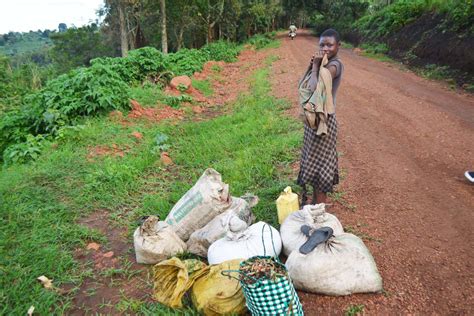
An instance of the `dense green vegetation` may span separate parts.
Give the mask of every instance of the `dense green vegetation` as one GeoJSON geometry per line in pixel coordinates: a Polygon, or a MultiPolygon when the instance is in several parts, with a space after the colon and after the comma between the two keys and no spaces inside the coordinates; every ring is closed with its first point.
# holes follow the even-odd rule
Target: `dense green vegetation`
{"type": "Polygon", "coordinates": [[[154,82],[161,80],[165,81],[174,75],[189,74],[201,70],[204,63],[210,60],[233,61],[240,50],[235,44],[224,42],[214,42],[198,50],[190,50],[184,49],[177,53],[164,55],[159,51],[151,47],[147,47],[131,51],[127,57],[119,58],[100,58],[92,60],[90,67],[83,67],[75,69],[48,82],[45,87],[38,91],[24,96],[20,106],[9,111],[0,117],[0,156],[6,164],[36,159],[46,142],[62,137],[66,131],[78,124],[82,118],[108,112],[115,109],[126,109],[129,105],[129,87],[152,78],[154,82]]]}
{"type": "Polygon", "coordinates": [[[51,61],[60,73],[66,72],[74,68],[82,66],[89,66],[92,59],[105,56],[116,56],[107,43],[107,39],[96,24],[92,24],[78,28],[70,28],[63,32],[57,33],[52,33],[50,36],[54,44],[49,53],[51,61]]]}
{"type": "Polygon", "coordinates": [[[11,32],[4,34],[0,36],[0,55],[7,55],[11,56],[19,54],[35,52],[40,51],[44,48],[52,45],[52,42],[50,38],[51,31],[47,30],[43,31],[40,30],[36,31],[32,31],[23,33],[17,32],[11,32]]]}
{"type": "Polygon", "coordinates": [[[447,30],[452,30],[468,34],[474,34],[474,8],[472,0],[399,0],[393,4],[371,14],[366,15],[355,23],[356,28],[360,31],[365,39],[370,40],[382,39],[387,36],[397,31],[404,26],[414,21],[422,15],[426,13],[432,12],[444,15],[442,29],[447,30]]]}
{"type": "Polygon", "coordinates": [[[354,23],[354,31],[349,33],[348,39],[366,49],[365,54],[384,58],[381,54],[386,54],[411,66],[418,73],[429,78],[443,79],[449,83],[452,88],[461,86],[468,91],[473,91],[474,81],[474,63],[472,59],[472,52],[474,48],[474,6],[472,0],[399,0],[391,4],[368,14],[354,23]]]}

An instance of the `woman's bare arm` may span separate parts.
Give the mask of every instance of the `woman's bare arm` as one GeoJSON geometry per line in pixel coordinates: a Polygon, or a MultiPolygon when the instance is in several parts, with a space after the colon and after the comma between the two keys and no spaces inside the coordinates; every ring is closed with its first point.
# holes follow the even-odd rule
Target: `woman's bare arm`
{"type": "Polygon", "coordinates": [[[337,67],[335,65],[331,65],[328,67],[327,68],[331,74],[333,80],[336,76],[337,74],[337,67]]]}

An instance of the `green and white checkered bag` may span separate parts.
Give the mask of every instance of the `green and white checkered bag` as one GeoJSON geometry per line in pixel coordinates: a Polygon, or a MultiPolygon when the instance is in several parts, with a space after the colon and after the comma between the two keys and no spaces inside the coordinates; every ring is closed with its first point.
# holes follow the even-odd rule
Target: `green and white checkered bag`
{"type": "Polygon", "coordinates": [[[276,279],[256,279],[243,273],[241,270],[230,270],[222,272],[237,272],[242,276],[239,280],[246,299],[246,305],[253,316],[282,315],[304,316],[303,309],[285,266],[280,262],[278,258],[267,256],[256,256],[241,262],[240,267],[250,263],[258,259],[269,259],[285,271],[285,275],[277,277],[276,279]],[[248,285],[243,279],[250,278],[254,282],[248,285]]]}
{"type": "MultiPolygon", "coordinates": [[[[247,307],[252,315],[293,315],[297,316],[304,315],[302,307],[294,287],[288,275],[279,277],[275,280],[267,279],[261,280],[257,280],[256,283],[250,284],[240,281],[246,300],[247,307]]],[[[271,258],[278,265],[282,266],[287,271],[283,264],[272,257],[252,257],[246,261],[254,260],[258,258],[271,258]]],[[[241,265],[245,264],[245,260],[241,265]]]]}

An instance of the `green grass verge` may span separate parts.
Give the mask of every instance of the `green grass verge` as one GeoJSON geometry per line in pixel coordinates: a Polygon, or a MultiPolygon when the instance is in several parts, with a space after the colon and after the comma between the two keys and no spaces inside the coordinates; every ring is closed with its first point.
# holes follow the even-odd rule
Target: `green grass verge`
{"type": "Polygon", "coordinates": [[[390,50],[386,44],[380,43],[365,43],[361,45],[362,50],[362,55],[371,58],[381,61],[386,62],[394,62],[394,60],[385,54],[390,50]]]}
{"type": "Polygon", "coordinates": [[[144,84],[146,85],[131,87],[130,90],[130,97],[138,101],[141,105],[145,107],[149,107],[156,106],[157,103],[161,101],[162,103],[166,99],[166,95],[163,91],[160,86],[149,84],[144,84]]]}
{"type": "Polygon", "coordinates": [[[192,86],[201,92],[204,96],[208,97],[212,96],[214,92],[212,86],[211,82],[208,80],[200,80],[192,79],[192,86]]]}
{"type": "MultiPolygon", "coordinates": [[[[124,126],[106,119],[91,119],[85,122],[83,128],[70,132],[59,144],[46,150],[37,161],[23,165],[13,165],[0,172],[0,238],[0,314],[24,315],[32,304],[40,315],[64,314],[70,306],[71,297],[43,289],[36,279],[40,274],[52,279],[57,287],[67,283],[79,286],[85,274],[71,256],[73,249],[91,240],[106,241],[98,232],[76,225],[78,219],[97,209],[107,209],[117,225],[128,226],[131,230],[139,216],[147,214],[160,214],[165,216],[174,204],[194,183],[206,168],[212,167],[219,171],[235,196],[250,192],[257,194],[261,199],[254,211],[258,220],[264,220],[278,227],[274,201],[285,186],[292,183],[286,168],[296,157],[296,149],[300,144],[301,126],[282,112],[290,106],[269,96],[268,69],[261,69],[252,76],[252,92],[237,99],[232,113],[202,122],[183,122],[177,125],[138,123],[134,126],[124,126]],[[93,145],[109,146],[113,144],[127,152],[123,158],[111,156],[86,159],[93,145]],[[166,170],[160,162],[156,136],[166,133],[168,150],[176,166],[166,170]],[[130,134],[137,130],[145,136],[139,142],[130,134]]],[[[169,310],[157,304],[130,302],[130,308],[145,314],[167,314],[169,310]]],[[[160,97],[158,92],[136,87],[135,97],[145,104],[153,104],[160,97]]]]}
{"type": "Polygon", "coordinates": [[[348,42],[344,41],[341,42],[341,47],[347,49],[353,49],[354,47],[354,45],[348,42]]]}

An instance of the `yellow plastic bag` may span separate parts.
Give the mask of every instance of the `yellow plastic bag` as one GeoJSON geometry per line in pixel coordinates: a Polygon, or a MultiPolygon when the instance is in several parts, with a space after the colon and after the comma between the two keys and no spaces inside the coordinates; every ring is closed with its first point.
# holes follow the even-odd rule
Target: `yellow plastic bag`
{"type": "Polygon", "coordinates": [[[189,259],[182,261],[175,257],[159,263],[154,266],[154,293],[153,298],[160,303],[173,308],[183,308],[182,299],[187,290],[190,289],[196,279],[207,271],[207,265],[199,260],[193,259],[189,259]]]}
{"type": "Polygon", "coordinates": [[[212,265],[206,269],[206,273],[198,278],[192,287],[191,296],[194,306],[206,316],[223,315],[244,315],[246,311],[245,300],[241,287],[237,279],[222,275],[221,272],[225,270],[238,270],[241,259],[236,259],[227,261],[217,265],[212,265]]]}

